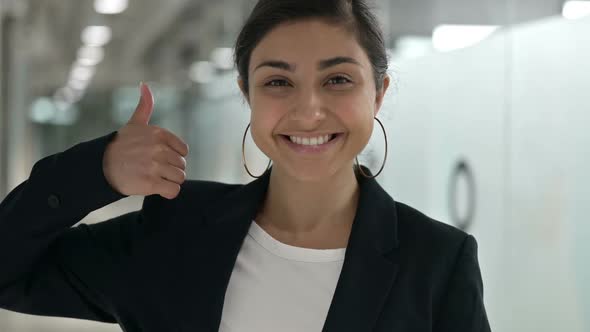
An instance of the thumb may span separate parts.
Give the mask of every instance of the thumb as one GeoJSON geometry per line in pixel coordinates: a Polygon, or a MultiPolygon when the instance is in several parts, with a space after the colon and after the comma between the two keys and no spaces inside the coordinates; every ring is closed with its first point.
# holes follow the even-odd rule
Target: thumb
{"type": "Polygon", "coordinates": [[[141,124],[148,124],[153,111],[153,107],[154,101],[153,96],[149,88],[146,83],[140,82],[140,92],[141,96],[138,104],[128,123],[141,124]]]}

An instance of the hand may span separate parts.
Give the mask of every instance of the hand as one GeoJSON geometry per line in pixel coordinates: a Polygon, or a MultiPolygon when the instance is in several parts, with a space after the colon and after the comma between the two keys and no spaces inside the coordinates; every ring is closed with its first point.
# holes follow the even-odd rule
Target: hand
{"type": "Polygon", "coordinates": [[[139,103],[128,123],[119,130],[113,140],[108,144],[103,157],[103,172],[108,183],[121,194],[128,195],[146,195],[157,194],[169,199],[175,198],[180,193],[180,185],[186,180],[186,161],[184,157],[188,155],[188,145],[170,131],[154,125],[149,125],[154,103],[153,96],[148,86],[143,83],[140,85],[141,95],[139,103]]]}

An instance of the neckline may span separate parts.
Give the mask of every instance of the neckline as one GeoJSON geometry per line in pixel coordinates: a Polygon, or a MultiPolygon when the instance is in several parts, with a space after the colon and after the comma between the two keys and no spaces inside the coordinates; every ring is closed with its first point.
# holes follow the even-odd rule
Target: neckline
{"type": "Polygon", "coordinates": [[[276,239],[264,230],[261,226],[257,224],[256,220],[252,220],[248,233],[258,244],[271,253],[279,257],[289,260],[314,263],[323,262],[330,262],[343,261],[345,256],[346,248],[324,249],[317,249],[293,246],[282,242],[276,239]]]}

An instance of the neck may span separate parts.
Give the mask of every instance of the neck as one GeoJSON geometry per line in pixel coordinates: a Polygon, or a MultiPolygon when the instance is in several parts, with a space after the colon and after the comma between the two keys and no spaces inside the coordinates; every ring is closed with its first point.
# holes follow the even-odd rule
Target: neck
{"type": "Polygon", "coordinates": [[[330,177],[316,182],[301,181],[287,174],[274,165],[270,176],[268,189],[265,201],[257,217],[257,222],[271,227],[281,232],[293,234],[300,234],[325,231],[336,228],[347,227],[351,225],[355,216],[359,193],[359,186],[352,167],[343,167],[330,177]]]}

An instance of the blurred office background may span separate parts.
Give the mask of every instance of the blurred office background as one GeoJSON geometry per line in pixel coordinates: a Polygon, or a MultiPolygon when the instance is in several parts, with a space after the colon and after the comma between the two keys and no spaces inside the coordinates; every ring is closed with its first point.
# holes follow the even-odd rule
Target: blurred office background
{"type": "MultiPolygon", "coordinates": [[[[590,332],[590,221],[590,166],[590,1],[536,0],[382,0],[374,2],[386,36],[394,82],[379,117],[387,129],[389,149],[387,164],[378,180],[395,199],[411,205],[435,218],[466,230],[478,238],[480,263],[484,281],[484,297],[493,331],[590,332]]],[[[151,123],[170,129],[189,144],[188,178],[243,183],[251,180],[241,165],[241,141],[250,113],[236,86],[236,73],[231,62],[232,43],[255,0],[0,0],[0,199],[28,177],[33,164],[41,158],[118,129],[126,122],[138,102],[138,81],[148,81],[155,94],[155,110],[151,123]]],[[[118,326],[80,320],[31,316],[0,310],[0,331],[121,331],[118,326]]],[[[94,223],[141,207],[142,197],[129,197],[90,214],[81,222],[94,223]]],[[[378,126],[360,160],[376,173],[382,162],[384,145],[381,131],[378,126]]],[[[268,162],[248,135],[246,154],[253,172],[260,174],[268,162]]]]}

